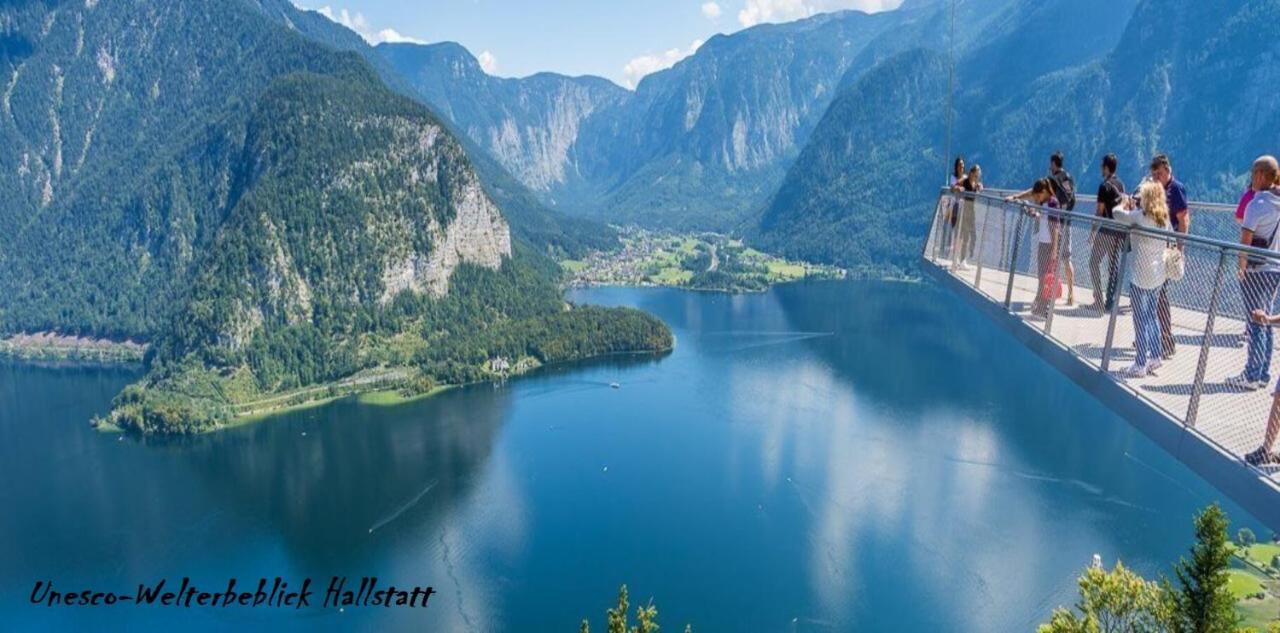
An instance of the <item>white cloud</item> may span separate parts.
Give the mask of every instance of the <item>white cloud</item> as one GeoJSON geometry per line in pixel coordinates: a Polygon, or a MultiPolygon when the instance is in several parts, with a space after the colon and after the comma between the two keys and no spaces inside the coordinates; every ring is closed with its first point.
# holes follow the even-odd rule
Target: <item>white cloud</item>
{"type": "Polygon", "coordinates": [[[713,1],[714,2],[707,2],[701,5],[702,14],[708,19],[715,20],[722,16],[722,8],[718,3],[713,1]]]}
{"type": "Polygon", "coordinates": [[[376,29],[371,25],[363,14],[359,12],[351,12],[346,9],[335,10],[328,5],[314,10],[332,21],[348,28],[355,32],[372,45],[383,43],[425,43],[424,41],[405,35],[391,28],[376,29]]]}
{"type": "Polygon", "coordinates": [[[488,74],[492,75],[496,73],[498,68],[498,60],[490,51],[486,50],[478,55],[477,59],[482,69],[488,74]]]}
{"type": "Polygon", "coordinates": [[[683,50],[675,47],[660,54],[649,54],[634,58],[625,65],[623,72],[625,77],[624,84],[627,88],[634,89],[643,77],[658,71],[666,69],[671,67],[681,60],[693,54],[705,41],[696,39],[687,49],[683,50]]]}
{"type": "Polygon", "coordinates": [[[783,22],[810,17],[819,13],[841,10],[852,9],[874,12],[894,9],[902,4],[902,0],[746,0],[745,6],[738,14],[739,22],[746,28],[765,22],[783,22]]]}

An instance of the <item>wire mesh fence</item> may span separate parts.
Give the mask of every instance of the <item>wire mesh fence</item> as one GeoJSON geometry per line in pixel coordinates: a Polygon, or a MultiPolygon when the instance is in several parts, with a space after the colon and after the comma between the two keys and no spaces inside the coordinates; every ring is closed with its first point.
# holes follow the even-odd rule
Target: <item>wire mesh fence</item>
{"type": "MultiPolygon", "coordinates": [[[[1099,372],[1104,372],[1177,423],[1195,429],[1200,435],[1270,476],[1280,471],[1272,452],[1280,448],[1268,430],[1272,406],[1273,378],[1280,377],[1271,327],[1254,321],[1250,313],[1274,314],[1280,281],[1280,253],[1241,246],[1233,206],[1192,204],[1191,235],[1125,225],[1088,214],[1063,212],[1005,199],[997,193],[941,194],[924,252],[925,258],[1059,344],[1099,372]],[[1166,252],[1180,253],[1181,266],[1168,266],[1166,252]]],[[[1077,207],[1092,210],[1095,202],[1082,196],[1077,207]]],[[[1280,435],[1280,414],[1272,434],[1280,435]]]]}

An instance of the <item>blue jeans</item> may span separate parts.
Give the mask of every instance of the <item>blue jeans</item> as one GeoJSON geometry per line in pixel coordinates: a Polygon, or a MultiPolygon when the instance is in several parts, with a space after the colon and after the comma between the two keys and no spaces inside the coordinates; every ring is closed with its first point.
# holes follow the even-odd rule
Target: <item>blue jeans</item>
{"type": "Polygon", "coordinates": [[[1135,363],[1140,366],[1144,366],[1150,361],[1160,358],[1162,350],[1160,336],[1161,331],[1157,311],[1159,288],[1153,289],[1144,289],[1130,283],[1130,291],[1137,349],[1135,363]]]}
{"type": "Polygon", "coordinates": [[[1277,291],[1280,286],[1280,272],[1266,271],[1247,271],[1242,284],[1242,292],[1246,313],[1246,336],[1248,340],[1248,358],[1244,374],[1249,380],[1270,382],[1270,364],[1273,347],[1273,327],[1255,324],[1250,316],[1253,310],[1263,310],[1270,314],[1275,312],[1274,307],[1277,291]]]}

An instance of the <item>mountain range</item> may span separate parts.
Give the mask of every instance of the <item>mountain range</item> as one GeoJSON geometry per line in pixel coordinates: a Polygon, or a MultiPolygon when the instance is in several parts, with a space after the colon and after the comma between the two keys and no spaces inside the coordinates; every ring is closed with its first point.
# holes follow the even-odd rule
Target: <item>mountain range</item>
{"type": "Polygon", "coordinates": [[[852,11],[821,15],[790,24],[765,25],[730,35],[715,35],[675,67],[644,77],[632,92],[598,78],[539,74],[518,80],[487,76],[472,55],[456,44],[383,44],[377,49],[421,98],[550,205],[570,213],[617,223],[636,223],[650,226],[727,229],[738,226],[773,192],[834,97],[841,79],[867,66],[866,45],[901,22],[918,18],[920,9],[873,14],[852,11]]]}
{"type": "Polygon", "coordinates": [[[1239,192],[1252,157],[1272,150],[1280,107],[1270,94],[1280,33],[1272,0],[1208,3],[1191,0],[967,0],[953,5],[939,0],[913,0],[884,13],[840,12],[714,36],[685,59],[626,90],[603,79],[543,73],[523,78],[494,78],[458,44],[368,44],[353,32],[285,0],[9,0],[0,4],[0,190],[0,335],[45,332],[150,342],[148,377],[121,396],[113,422],[142,431],[196,431],[219,426],[258,402],[311,389],[389,380],[411,390],[486,378],[493,357],[549,362],[615,351],[664,349],[672,339],[661,323],[634,311],[567,306],[554,260],[618,246],[612,223],[733,232],[755,247],[871,273],[912,271],[929,218],[928,210],[954,153],[982,165],[989,185],[1023,186],[1044,172],[1047,155],[1061,148],[1083,191],[1095,185],[1100,155],[1116,151],[1124,179],[1135,183],[1151,154],[1167,151],[1194,199],[1229,199],[1239,192]]]}
{"type": "Polygon", "coordinates": [[[378,382],[414,392],[485,378],[487,360],[503,356],[527,365],[616,352],[670,348],[670,332],[642,312],[566,306],[558,286],[559,270],[545,254],[575,226],[535,203],[505,205],[524,193],[500,177],[486,181],[461,140],[425,106],[397,92],[359,38],[317,16],[276,0],[103,0],[88,2],[26,0],[1,4],[0,185],[6,192],[0,210],[0,334],[44,331],[150,342],[147,377],[121,394],[108,423],[143,432],[196,432],[218,427],[262,402],[378,382]]]}

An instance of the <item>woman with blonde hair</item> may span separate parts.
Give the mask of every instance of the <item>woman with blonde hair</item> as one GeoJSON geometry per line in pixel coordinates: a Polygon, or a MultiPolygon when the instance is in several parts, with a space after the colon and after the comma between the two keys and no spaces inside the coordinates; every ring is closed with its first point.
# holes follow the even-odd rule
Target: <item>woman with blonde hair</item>
{"type": "MultiPolygon", "coordinates": [[[[1159,237],[1132,232],[1130,238],[1132,247],[1129,258],[1130,297],[1136,337],[1136,355],[1134,364],[1124,372],[1131,377],[1143,377],[1154,373],[1162,364],[1161,332],[1157,309],[1159,293],[1166,281],[1165,253],[1167,240],[1159,237]]],[[[1164,188],[1160,184],[1149,181],[1143,183],[1139,190],[1140,208],[1117,208],[1113,210],[1114,219],[1119,222],[1140,228],[1166,230],[1170,227],[1169,211],[1164,188]]],[[[1121,207],[1132,207],[1134,202],[1130,199],[1121,207]]]]}

